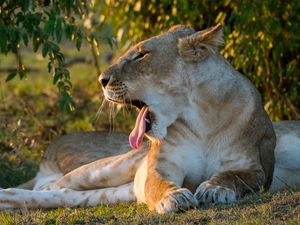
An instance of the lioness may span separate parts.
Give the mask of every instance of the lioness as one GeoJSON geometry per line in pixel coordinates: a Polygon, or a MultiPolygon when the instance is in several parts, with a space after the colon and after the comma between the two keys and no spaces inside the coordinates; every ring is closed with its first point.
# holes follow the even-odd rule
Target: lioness
{"type": "Polygon", "coordinates": [[[30,187],[34,190],[16,189],[0,190],[0,209],[25,207],[30,208],[93,206],[103,203],[115,203],[121,201],[132,201],[145,202],[151,210],[155,210],[159,213],[175,212],[179,210],[186,210],[204,203],[228,203],[233,202],[248,193],[252,193],[262,189],[276,191],[286,187],[300,187],[300,122],[292,121],[272,124],[264,110],[260,95],[252,83],[234,69],[218,52],[218,48],[223,42],[222,24],[197,32],[186,26],[175,26],[167,32],[139,43],[131,48],[115,64],[111,66],[100,76],[99,80],[102,85],[106,99],[117,104],[130,104],[137,107],[139,111],[135,126],[129,137],[129,142],[134,151],[126,143],[124,134],[84,133],[71,134],[56,141],[48,147],[38,175],[31,181],[21,186],[23,188],[30,187]],[[273,125],[277,136],[277,146],[275,152],[276,162],[274,171],[274,151],[276,140],[273,125]],[[142,142],[145,134],[150,141],[142,142]]]}

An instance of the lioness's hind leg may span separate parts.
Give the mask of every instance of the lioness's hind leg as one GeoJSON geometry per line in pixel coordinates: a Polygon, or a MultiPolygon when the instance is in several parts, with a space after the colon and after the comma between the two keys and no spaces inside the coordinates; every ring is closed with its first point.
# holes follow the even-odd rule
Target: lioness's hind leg
{"type": "Polygon", "coordinates": [[[102,204],[114,204],[120,202],[128,202],[135,201],[136,198],[133,192],[133,182],[127,184],[116,187],[85,191],[78,191],[70,189],[64,188],[59,190],[41,191],[28,190],[12,188],[8,189],[4,189],[0,190],[0,210],[10,209],[27,208],[41,208],[76,207],[87,207],[96,206],[102,204]]]}
{"type": "Polygon", "coordinates": [[[133,181],[136,171],[146,154],[148,149],[148,145],[146,145],[138,150],[132,150],[128,152],[121,155],[106,158],[102,159],[96,161],[80,167],[70,172],[49,186],[48,189],[52,189],[69,188],[76,190],[88,190],[107,187],[113,187],[127,183],[133,181]]]}

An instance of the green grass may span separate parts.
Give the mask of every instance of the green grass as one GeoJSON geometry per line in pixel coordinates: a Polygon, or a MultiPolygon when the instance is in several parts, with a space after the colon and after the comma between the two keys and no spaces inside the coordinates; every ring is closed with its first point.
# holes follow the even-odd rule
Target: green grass
{"type": "MultiPolygon", "coordinates": [[[[51,76],[46,72],[47,61],[29,52],[25,54],[24,61],[27,66],[39,68],[39,72],[29,74],[26,80],[21,81],[17,78],[5,84],[6,73],[1,73],[0,79],[0,187],[5,188],[15,186],[31,178],[36,173],[39,161],[47,145],[54,139],[66,133],[82,130],[86,131],[95,130],[115,130],[128,132],[132,128],[135,112],[126,110],[114,111],[105,104],[101,114],[97,114],[103,98],[102,93],[97,81],[98,74],[92,64],[76,64],[70,68],[73,84],[73,96],[77,104],[77,110],[69,114],[58,108],[58,96],[56,88],[52,84],[51,76]]],[[[300,192],[289,193],[285,192],[274,195],[267,193],[262,193],[250,196],[233,205],[214,205],[176,214],[161,215],[148,211],[145,205],[129,204],[124,203],[113,206],[100,206],[91,208],[40,210],[5,212],[0,212],[0,224],[115,224],[248,224],[300,224],[300,192]]],[[[8,67],[16,64],[14,55],[0,56],[0,67],[8,67]]],[[[89,49],[84,47],[82,52],[76,52],[72,46],[64,51],[68,57],[89,55],[89,49]]],[[[106,66],[101,62],[102,69],[106,66]]]]}
{"type": "Polygon", "coordinates": [[[134,203],[123,203],[112,206],[100,206],[92,208],[63,209],[43,210],[39,210],[10,213],[0,213],[0,218],[1,224],[79,224],[155,224],[242,224],[246,225],[253,224],[299,224],[300,220],[300,193],[280,193],[273,196],[267,193],[248,196],[244,199],[233,205],[213,205],[208,207],[187,211],[189,212],[174,213],[166,215],[160,215],[149,211],[145,205],[138,205],[134,203]]]}

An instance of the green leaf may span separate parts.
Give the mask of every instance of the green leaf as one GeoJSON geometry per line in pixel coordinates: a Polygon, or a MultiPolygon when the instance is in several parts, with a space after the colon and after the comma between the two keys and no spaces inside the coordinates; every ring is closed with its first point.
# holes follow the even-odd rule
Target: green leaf
{"type": "Polygon", "coordinates": [[[33,44],[33,48],[34,52],[38,52],[37,51],[41,43],[40,37],[41,38],[39,34],[37,33],[39,32],[34,32],[33,39],[32,38],[33,44]]]}
{"type": "Polygon", "coordinates": [[[7,38],[7,28],[3,26],[1,27],[0,25],[0,35],[1,33],[0,38],[0,52],[7,53],[8,49],[7,42],[8,41],[7,38]]]}
{"type": "Polygon", "coordinates": [[[17,70],[12,71],[8,76],[7,75],[6,82],[7,82],[13,79],[17,74],[17,70]]]}
{"type": "Polygon", "coordinates": [[[49,50],[50,46],[48,42],[45,42],[43,46],[42,52],[42,56],[45,58],[49,50]]]}
{"type": "Polygon", "coordinates": [[[9,0],[6,7],[8,8],[12,8],[15,3],[15,0],[9,0]]]}
{"type": "Polygon", "coordinates": [[[51,14],[49,16],[49,20],[45,23],[44,30],[45,38],[47,39],[52,33],[53,35],[55,24],[55,16],[51,14]]]}
{"type": "Polygon", "coordinates": [[[61,91],[62,91],[64,87],[64,82],[63,81],[59,81],[57,84],[57,86],[60,92],[61,91]]]}
{"type": "Polygon", "coordinates": [[[64,109],[68,112],[74,111],[75,107],[75,103],[73,99],[67,91],[62,91],[61,94],[62,97],[60,101],[60,108],[64,109]]]}
{"type": "Polygon", "coordinates": [[[68,39],[72,40],[74,32],[74,25],[72,25],[66,24],[65,27],[65,32],[68,39]]]}
{"type": "Polygon", "coordinates": [[[8,29],[9,33],[8,33],[10,41],[11,43],[12,41],[13,45],[16,45],[18,41],[18,35],[19,37],[18,29],[12,26],[9,26],[8,29]]]}
{"type": "Polygon", "coordinates": [[[19,70],[19,76],[21,80],[25,78],[26,78],[26,74],[25,70],[21,70],[20,72],[19,70]]]}
{"type": "Polygon", "coordinates": [[[53,79],[53,84],[55,85],[58,81],[59,80],[61,79],[63,74],[62,73],[61,71],[57,71],[54,76],[53,79]]]}
{"type": "Polygon", "coordinates": [[[76,45],[77,50],[79,51],[81,47],[82,43],[82,34],[81,30],[78,30],[77,34],[76,45]]]}
{"type": "Polygon", "coordinates": [[[112,40],[108,37],[107,39],[106,37],[107,42],[112,50],[113,47],[113,43],[112,40]]]}
{"type": "Polygon", "coordinates": [[[63,69],[63,71],[62,72],[65,78],[66,79],[70,79],[70,74],[68,70],[67,69],[63,69]]]}
{"type": "Polygon", "coordinates": [[[107,37],[106,40],[110,47],[112,49],[114,46],[117,47],[117,41],[115,37],[107,37]]]}
{"type": "Polygon", "coordinates": [[[59,51],[56,55],[56,57],[55,57],[60,64],[63,64],[64,62],[64,55],[60,52],[59,51]]]}
{"type": "Polygon", "coordinates": [[[74,0],[66,0],[65,3],[66,3],[66,7],[68,11],[69,12],[73,4],[74,0]]]}
{"type": "Polygon", "coordinates": [[[76,43],[76,47],[79,52],[82,44],[82,38],[80,37],[81,38],[77,38],[76,43]]]}
{"type": "Polygon", "coordinates": [[[52,61],[48,62],[48,72],[49,74],[52,70],[52,62],[50,62],[52,61]]]}
{"type": "Polygon", "coordinates": [[[59,46],[53,43],[51,43],[51,49],[54,55],[57,55],[58,54],[60,50],[59,46]]]}
{"type": "Polygon", "coordinates": [[[69,100],[66,105],[66,111],[69,112],[73,112],[75,109],[75,103],[71,102],[72,97],[71,99],[70,97],[70,99],[67,100],[69,100]]]}
{"type": "Polygon", "coordinates": [[[295,103],[298,97],[298,95],[297,86],[295,86],[297,85],[293,86],[290,92],[290,97],[293,102],[295,101],[295,103]]]}
{"type": "Polygon", "coordinates": [[[28,46],[28,35],[25,31],[22,36],[24,44],[26,45],[24,46],[28,46]]]}
{"type": "Polygon", "coordinates": [[[23,0],[21,1],[20,2],[20,3],[22,11],[27,11],[29,7],[29,0],[23,0]]]}
{"type": "Polygon", "coordinates": [[[25,17],[23,12],[18,12],[16,15],[16,25],[20,25],[18,24],[23,23],[24,19],[24,17],[25,17]]]}
{"type": "Polygon", "coordinates": [[[63,20],[62,18],[58,18],[56,22],[56,26],[55,30],[56,34],[56,39],[59,44],[62,38],[62,20],[63,20]]]}

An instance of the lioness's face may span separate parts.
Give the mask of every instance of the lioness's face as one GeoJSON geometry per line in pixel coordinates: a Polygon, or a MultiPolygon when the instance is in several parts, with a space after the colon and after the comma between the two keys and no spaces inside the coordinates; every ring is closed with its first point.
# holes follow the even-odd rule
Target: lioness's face
{"type": "Polygon", "coordinates": [[[168,32],[141,42],[131,48],[114,64],[101,74],[99,80],[103,87],[105,98],[112,102],[122,104],[132,104],[141,110],[137,120],[135,137],[136,139],[145,132],[151,136],[159,139],[163,139],[167,133],[167,129],[180,115],[184,110],[184,104],[188,102],[188,75],[184,69],[187,63],[195,63],[193,62],[188,62],[187,58],[181,55],[178,43],[180,39],[195,33],[193,29],[187,28],[182,26],[178,29],[174,29],[168,32]]]}
{"type": "Polygon", "coordinates": [[[107,100],[118,103],[125,103],[132,104],[141,109],[147,105],[149,109],[146,122],[146,132],[151,135],[160,139],[164,137],[166,133],[166,129],[177,117],[182,109],[176,107],[176,103],[179,99],[178,98],[184,91],[183,83],[184,81],[183,75],[180,70],[180,60],[177,49],[177,38],[170,33],[152,38],[142,42],[132,47],[119,59],[117,63],[109,67],[101,76],[104,93],[107,100]],[[182,86],[182,89],[177,88],[182,86]]]}

